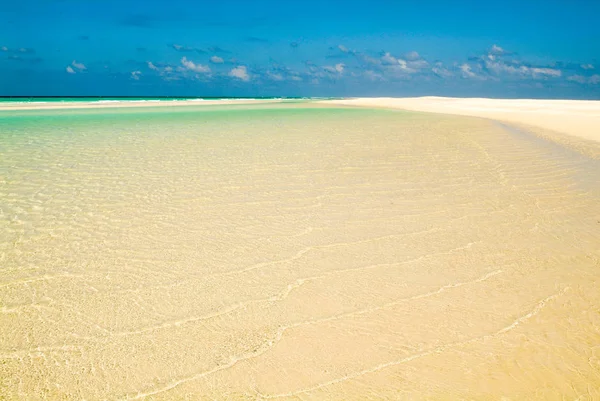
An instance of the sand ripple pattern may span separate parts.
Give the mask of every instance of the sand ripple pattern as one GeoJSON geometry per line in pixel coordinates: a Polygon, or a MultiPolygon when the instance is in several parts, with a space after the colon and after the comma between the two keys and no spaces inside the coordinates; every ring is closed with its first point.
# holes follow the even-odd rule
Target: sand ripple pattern
{"type": "Polygon", "coordinates": [[[486,399],[600,399],[600,272],[600,162],[579,146],[566,147],[515,127],[484,120],[400,112],[335,108],[306,104],[247,106],[3,112],[0,145],[0,399],[239,400],[486,399]]]}

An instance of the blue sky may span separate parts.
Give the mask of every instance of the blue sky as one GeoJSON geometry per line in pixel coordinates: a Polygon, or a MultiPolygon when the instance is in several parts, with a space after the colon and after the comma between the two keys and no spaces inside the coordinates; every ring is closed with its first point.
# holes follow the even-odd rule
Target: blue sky
{"type": "Polygon", "coordinates": [[[395,1],[390,0],[346,1],[327,0],[281,1],[269,0],[235,1],[71,0],[21,0],[0,5],[0,95],[40,95],[217,96],[415,96],[419,95],[564,98],[600,98],[600,1],[591,0],[395,1]]]}

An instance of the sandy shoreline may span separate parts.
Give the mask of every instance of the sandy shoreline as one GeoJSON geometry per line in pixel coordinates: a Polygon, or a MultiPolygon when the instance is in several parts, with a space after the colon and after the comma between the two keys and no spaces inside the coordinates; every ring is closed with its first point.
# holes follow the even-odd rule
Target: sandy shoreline
{"type": "Polygon", "coordinates": [[[133,101],[98,101],[88,102],[84,101],[80,102],[75,101],[69,102],[49,102],[45,103],[27,102],[12,102],[0,103],[0,111],[15,110],[41,110],[64,109],[112,108],[151,107],[168,107],[191,106],[214,105],[236,105],[251,104],[280,103],[286,101],[282,99],[221,99],[217,100],[179,100],[173,101],[155,100],[133,101]]]}
{"type": "MultiPolygon", "coordinates": [[[[574,100],[505,99],[473,98],[419,97],[415,98],[353,98],[333,100],[315,100],[313,104],[326,105],[367,107],[372,108],[389,108],[423,112],[480,117],[516,124],[521,124],[571,136],[590,141],[600,142],[600,101],[574,100]]],[[[218,105],[254,105],[274,103],[285,103],[286,99],[224,99],[218,100],[141,101],[72,102],[58,103],[35,103],[13,102],[0,104],[0,111],[15,110],[41,110],[64,109],[157,107],[201,106],[218,105]]]]}
{"type": "Polygon", "coordinates": [[[569,135],[588,140],[600,142],[600,101],[570,100],[499,99],[473,98],[420,97],[418,98],[363,98],[323,101],[329,104],[368,107],[394,108],[415,111],[481,117],[512,123],[523,124],[569,135]]]}

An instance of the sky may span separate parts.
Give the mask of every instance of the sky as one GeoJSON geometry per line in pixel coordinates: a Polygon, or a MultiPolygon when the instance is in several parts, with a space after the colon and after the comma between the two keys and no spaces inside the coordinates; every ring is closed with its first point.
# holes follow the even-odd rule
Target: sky
{"type": "Polygon", "coordinates": [[[315,0],[195,0],[20,0],[0,3],[0,96],[196,96],[203,97],[313,96],[326,97],[349,96],[427,96],[600,99],[600,0],[489,0],[485,1],[315,0]]]}

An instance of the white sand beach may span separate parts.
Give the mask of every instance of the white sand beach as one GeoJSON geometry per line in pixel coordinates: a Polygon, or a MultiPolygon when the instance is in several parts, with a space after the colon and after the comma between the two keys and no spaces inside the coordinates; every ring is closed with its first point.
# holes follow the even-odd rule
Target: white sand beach
{"type": "Polygon", "coordinates": [[[522,124],[562,133],[593,141],[600,141],[600,101],[574,100],[550,100],[467,98],[423,97],[416,98],[360,98],[326,101],[331,104],[391,108],[427,112],[482,117],[513,123],[522,124]]]}

